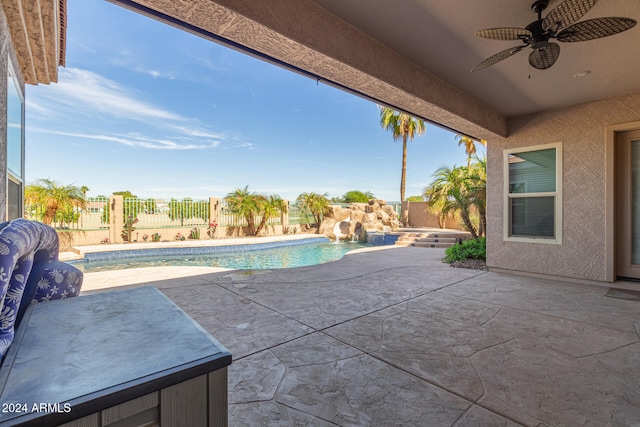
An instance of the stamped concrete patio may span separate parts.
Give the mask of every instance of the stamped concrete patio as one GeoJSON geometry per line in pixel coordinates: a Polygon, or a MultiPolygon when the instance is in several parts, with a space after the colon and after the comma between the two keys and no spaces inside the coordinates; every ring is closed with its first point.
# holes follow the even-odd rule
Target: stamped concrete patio
{"type": "MultiPolygon", "coordinates": [[[[405,247],[350,254],[338,262],[296,269],[251,272],[223,271],[181,278],[149,279],[151,271],[175,273],[175,269],[128,270],[129,284],[145,282],[158,287],[233,352],[234,361],[229,370],[229,420],[231,426],[335,426],[438,426],[589,425],[640,426],[640,292],[464,269],[454,269],[440,262],[443,250],[405,247]]],[[[88,273],[85,280],[90,290],[97,280],[110,281],[103,273],[88,273]]]]}

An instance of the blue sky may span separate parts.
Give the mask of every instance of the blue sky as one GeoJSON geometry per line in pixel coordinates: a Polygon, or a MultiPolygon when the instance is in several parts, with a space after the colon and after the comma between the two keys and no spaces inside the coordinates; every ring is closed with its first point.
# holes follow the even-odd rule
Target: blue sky
{"type": "MultiPolygon", "coordinates": [[[[391,134],[380,127],[378,107],[373,103],[171,27],[102,0],[69,0],[66,67],[60,69],[58,84],[27,86],[26,107],[26,183],[46,177],[62,183],[89,187],[88,196],[107,195],[114,191],[128,190],[141,197],[223,197],[236,188],[248,185],[250,190],[294,200],[300,192],[327,192],[331,198],[351,190],[372,191],[376,197],[399,201],[402,144],[393,142],[391,134]]],[[[466,164],[466,155],[451,133],[429,125],[426,133],[408,144],[407,196],[420,194],[440,165],[466,164]]]]}

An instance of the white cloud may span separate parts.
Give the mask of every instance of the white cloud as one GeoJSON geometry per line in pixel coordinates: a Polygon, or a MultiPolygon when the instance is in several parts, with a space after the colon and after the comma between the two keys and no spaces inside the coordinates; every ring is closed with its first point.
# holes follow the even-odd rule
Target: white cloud
{"type": "Polygon", "coordinates": [[[46,133],[56,135],[72,137],[76,138],[114,142],[132,147],[138,147],[162,150],[186,150],[214,148],[220,145],[220,141],[210,141],[199,143],[182,144],[168,139],[158,139],[150,138],[139,134],[115,135],[80,133],[35,129],[30,129],[33,131],[46,133]]]}
{"type": "Polygon", "coordinates": [[[152,69],[147,68],[141,65],[137,65],[134,69],[134,71],[145,74],[147,74],[155,78],[162,78],[170,80],[174,80],[175,79],[175,75],[169,72],[164,72],[152,69]]]}
{"type": "Polygon", "coordinates": [[[48,89],[32,93],[38,100],[45,101],[49,104],[54,103],[50,106],[63,106],[71,108],[79,112],[89,113],[96,113],[117,118],[124,118],[141,121],[156,120],[187,121],[187,119],[177,114],[155,106],[148,102],[134,97],[134,91],[120,84],[91,71],[75,68],[60,69],[59,83],[46,87],[48,89]]]}
{"type": "Polygon", "coordinates": [[[75,68],[61,69],[59,83],[42,88],[29,94],[27,106],[29,112],[34,113],[32,118],[47,120],[47,126],[39,124],[40,128],[28,126],[28,130],[33,131],[117,143],[129,146],[161,150],[183,150],[221,148],[252,148],[252,144],[244,141],[242,137],[226,132],[217,132],[202,124],[198,119],[186,117],[158,106],[146,100],[136,91],[91,71],[75,68]],[[76,120],[60,120],[56,117],[72,118],[76,120]],[[123,132],[123,129],[135,129],[136,132],[123,132]],[[155,136],[144,135],[144,131],[155,136]],[[90,118],[77,120],[84,116],[90,118]],[[120,129],[113,133],[111,129],[120,129]]]}
{"type": "Polygon", "coordinates": [[[28,96],[30,97],[26,97],[26,101],[25,106],[26,110],[33,112],[34,111],[38,113],[39,114],[45,114],[49,112],[49,110],[45,107],[38,103],[34,101],[32,96],[28,96]]]}

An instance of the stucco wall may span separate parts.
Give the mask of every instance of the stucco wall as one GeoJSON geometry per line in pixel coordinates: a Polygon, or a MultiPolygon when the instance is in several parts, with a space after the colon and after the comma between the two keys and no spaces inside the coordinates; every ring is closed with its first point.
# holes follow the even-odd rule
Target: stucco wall
{"type": "Polygon", "coordinates": [[[488,220],[487,263],[489,267],[599,281],[605,281],[605,212],[606,208],[605,189],[605,130],[606,126],[640,120],[640,93],[634,93],[553,111],[511,119],[509,123],[509,137],[488,141],[488,220]],[[562,141],[563,157],[563,241],[562,245],[509,242],[503,241],[503,149],[523,147],[562,141]]]}
{"type": "MultiPolygon", "coordinates": [[[[439,226],[438,217],[427,209],[428,203],[426,202],[408,202],[408,214],[409,226],[414,227],[427,227],[440,228],[439,226]]],[[[449,229],[466,230],[458,218],[448,214],[443,228],[449,229]]]]}

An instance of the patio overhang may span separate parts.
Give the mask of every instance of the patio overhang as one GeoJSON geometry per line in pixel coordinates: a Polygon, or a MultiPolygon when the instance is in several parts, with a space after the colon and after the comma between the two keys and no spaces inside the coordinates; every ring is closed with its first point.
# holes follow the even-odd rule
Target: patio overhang
{"type": "Polygon", "coordinates": [[[460,133],[483,139],[507,135],[507,121],[505,116],[468,95],[402,55],[369,36],[310,0],[255,2],[244,2],[233,0],[178,2],[170,0],[108,0],[115,3],[187,31],[307,75],[329,85],[334,85],[380,104],[384,104],[460,133]]]}
{"type": "Polygon", "coordinates": [[[11,0],[2,0],[2,6],[7,19],[9,30],[18,61],[25,83],[36,85],[40,83],[47,84],[58,81],[58,66],[65,66],[66,6],[66,0],[35,0],[31,1],[11,0]]]}

